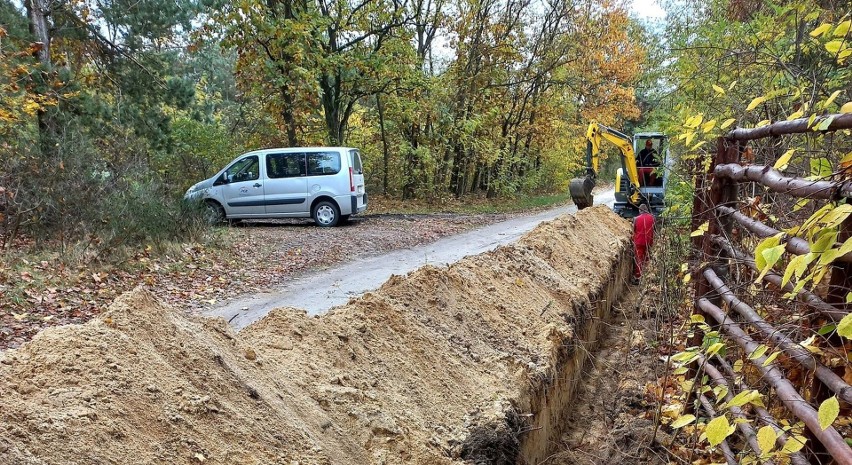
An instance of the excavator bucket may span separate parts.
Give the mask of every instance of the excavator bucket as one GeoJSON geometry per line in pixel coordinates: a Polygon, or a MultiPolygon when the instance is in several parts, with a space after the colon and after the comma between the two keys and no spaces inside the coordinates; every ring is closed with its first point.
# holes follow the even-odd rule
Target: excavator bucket
{"type": "Polygon", "coordinates": [[[572,200],[579,210],[589,207],[593,205],[593,197],[592,190],[595,186],[595,182],[593,178],[587,176],[583,178],[575,178],[570,181],[569,190],[572,200]]]}

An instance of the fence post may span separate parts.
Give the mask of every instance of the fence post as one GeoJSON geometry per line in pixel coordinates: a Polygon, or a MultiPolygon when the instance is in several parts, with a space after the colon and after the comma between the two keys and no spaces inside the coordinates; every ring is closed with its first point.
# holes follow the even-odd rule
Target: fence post
{"type": "MultiPolygon", "coordinates": [[[[712,174],[718,164],[738,163],[742,146],[740,142],[720,136],[717,141],[717,150],[710,164],[708,175],[712,177],[709,192],[706,188],[705,182],[700,176],[696,180],[696,193],[693,209],[693,226],[696,230],[702,223],[708,222],[709,226],[708,230],[704,235],[693,239],[693,247],[702,251],[698,257],[699,265],[695,270],[694,278],[696,283],[695,312],[704,316],[704,312],[696,305],[700,298],[706,298],[716,305],[721,305],[719,296],[708,295],[712,289],[703,274],[702,262],[719,269],[716,275],[727,276],[727,268],[722,269],[717,260],[725,254],[709,239],[713,235],[729,236],[732,230],[733,221],[729,218],[719,218],[715,207],[722,205],[736,207],[738,189],[736,183],[724,177],[718,177],[712,174]],[[695,239],[700,239],[700,245],[695,239]]],[[[704,336],[696,332],[691,345],[700,345],[704,336]]]]}

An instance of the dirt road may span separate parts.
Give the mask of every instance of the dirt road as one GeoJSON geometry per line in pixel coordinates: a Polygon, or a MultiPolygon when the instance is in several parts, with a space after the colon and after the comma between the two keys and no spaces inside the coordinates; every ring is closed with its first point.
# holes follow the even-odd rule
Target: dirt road
{"type": "MultiPolygon", "coordinates": [[[[394,274],[405,274],[426,264],[443,265],[454,262],[465,256],[481,253],[513,241],[540,223],[564,214],[576,212],[576,206],[564,206],[490,225],[460,234],[446,237],[431,243],[356,260],[331,269],[308,273],[294,278],[274,291],[250,295],[230,301],[205,311],[206,315],[223,317],[235,328],[240,329],[261,318],[274,308],[283,307],[292,307],[304,309],[310,314],[319,314],[333,307],[344,304],[351,298],[377,288],[394,274]]],[[[595,203],[610,205],[614,202],[613,190],[596,193],[595,203]]],[[[351,248],[357,248],[359,244],[351,244],[351,248]]],[[[414,222],[412,228],[418,227],[414,222]]]]}

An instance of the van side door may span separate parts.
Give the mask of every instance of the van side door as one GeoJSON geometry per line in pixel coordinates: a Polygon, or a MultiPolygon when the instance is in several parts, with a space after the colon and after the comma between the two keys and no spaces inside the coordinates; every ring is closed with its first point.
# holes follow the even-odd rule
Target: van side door
{"type": "Polygon", "coordinates": [[[266,168],[267,178],[265,189],[266,213],[271,214],[302,213],[308,211],[306,166],[305,153],[271,153],[266,155],[266,168]]]}
{"type": "Polygon", "coordinates": [[[242,158],[233,163],[223,174],[222,196],[224,201],[227,217],[237,216],[263,215],[265,211],[264,192],[262,179],[260,175],[260,159],[258,155],[251,155],[242,158]]]}

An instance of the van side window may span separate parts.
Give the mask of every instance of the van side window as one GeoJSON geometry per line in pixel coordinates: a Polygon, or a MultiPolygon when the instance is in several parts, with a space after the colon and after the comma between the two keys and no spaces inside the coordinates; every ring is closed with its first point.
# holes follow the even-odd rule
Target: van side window
{"type": "Polygon", "coordinates": [[[235,163],[225,172],[229,182],[236,182],[257,180],[259,177],[259,160],[257,155],[243,158],[235,163]]]}
{"type": "Polygon", "coordinates": [[[341,165],[340,154],[337,152],[316,152],[307,154],[307,173],[309,176],[322,175],[329,175],[339,173],[341,169],[341,165]]]}
{"type": "Polygon", "coordinates": [[[286,153],[282,154],[271,154],[267,155],[267,176],[270,178],[278,178],[297,177],[304,176],[306,171],[305,164],[305,154],[301,153],[286,153]]]}
{"type": "Polygon", "coordinates": [[[350,165],[353,170],[353,174],[363,174],[361,159],[358,150],[350,150],[349,156],[350,158],[350,165]]]}

